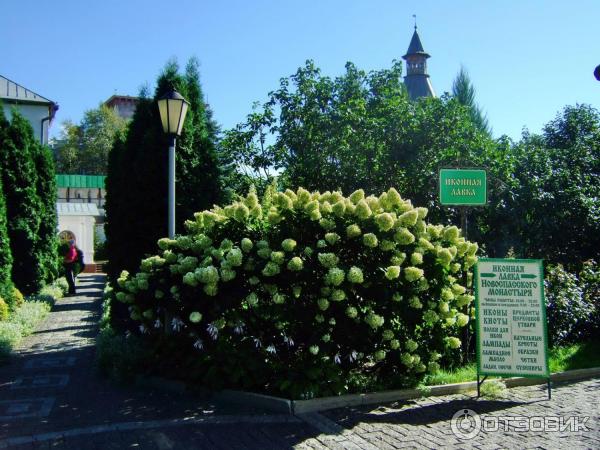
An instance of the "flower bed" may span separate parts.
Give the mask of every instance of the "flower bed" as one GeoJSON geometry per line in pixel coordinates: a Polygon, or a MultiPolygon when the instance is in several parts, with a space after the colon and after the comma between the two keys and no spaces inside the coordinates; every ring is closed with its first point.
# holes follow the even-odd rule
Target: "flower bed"
{"type": "MultiPolygon", "coordinates": [[[[67,282],[64,278],[60,278],[51,285],[44,286],[37,295],[28,296],[26,299],[19,293],[14,297],[18,297],[18,301],[12,301],[11,305],[15,306],[10,310],[6,309],[6,316],[0,319],[0,363],[4,362],[10,355],[14,347],[20,342],[22,338],[29,335],[34,331],[36,326],[48,315],[56,299],[61,298],[67,292],[68,288],[67,282]]],[[[0,296],[0,306],[4,302],[0,296]]]]}
{"type": "Polygon", "coordinates": [[[392,189],[376,197],[359,190],[345,198],[340,192],[311,193],[302,189],[277,193],[269,190],[261,203],[254,192],[226,207],[196,213],[195,220],[186,222],[188,234],[159,241],[160,253],[142,261],[138,274],[123,273],[114,292],[117,299],[130,305],[131,318],[139,323],[139,331],[162,357],[155,362],[210,387],[233,387],[274,393],[296,399],[345,393],[356,379],[366,375],[382,381],[387,386],[413,386],[428,372],[436,372],[441,358],[453,359],[461,347],[460,334],[471,318],[473,297],[466,291],[472,277],[469,269],[476,263],[477,244],[466,242],[457,227],[426,224],[427,209],[415,207],[392,189]]]}

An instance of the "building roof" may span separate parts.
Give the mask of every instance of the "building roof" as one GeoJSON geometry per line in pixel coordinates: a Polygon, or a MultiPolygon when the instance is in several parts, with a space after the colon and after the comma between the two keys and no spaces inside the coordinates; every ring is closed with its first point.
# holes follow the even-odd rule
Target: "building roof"
{"type": "Polygon", "coordinates": [[[58,216],[100,216],[100,213],[95,203],[74,203],[56,202],[58,216]]]}
{"type": "Polygon", "coordinates": [[[414,55],[422,55],[428,58],[430,55],[425,52],[418,33],[416,26],[412,37],[407,51],[403,57],[405,60],[407,56],[414,55]]]}
{"type": "Polygon", "coordinates": [[[114,105],[124,101],[137,103],[139,99],[139,97],[130,96],[124,95],[118,95],[114,94],[116,95],[112,95],[109,99],[104,102],[105,105],[110,106],[114,106],[114,105]]]}
{"type": "Polygon", "coordinates": [[[36,93],[1,75],[0,76],[0,100],[12,103],[16,102],[29,103],[35,103],[49,106],[54,104],[54,102],[36,93]]]}
{"type": "Polygon", "coordinates": [[[57,174],[56,179],[57,187],[62,188],[98,188],[105,189],[105,180],[106,176],[100,175],[81,175],[61,174],[57,174]]]}

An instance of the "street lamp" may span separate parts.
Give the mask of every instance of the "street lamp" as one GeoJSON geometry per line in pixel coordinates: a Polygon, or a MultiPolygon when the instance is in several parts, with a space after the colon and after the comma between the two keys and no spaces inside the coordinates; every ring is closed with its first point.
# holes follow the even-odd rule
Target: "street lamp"
{"type": "Polygon", "coordinates": [[[157,101],[163,129],[169,138],[168,199],[168,235],[170,239],[174,238],[175,232],[175,151],[176,137],[180,135],[188,108],[189,104],[177,91],[172,89],[157,101]]]}

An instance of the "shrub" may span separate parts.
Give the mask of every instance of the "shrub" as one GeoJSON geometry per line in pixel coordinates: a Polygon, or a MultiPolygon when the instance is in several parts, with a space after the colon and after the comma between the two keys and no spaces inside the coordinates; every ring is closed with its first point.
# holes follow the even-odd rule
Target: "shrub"
{"type": "Polygon", "coordinates": [[[64,295],[68,293],[69,287],[67,280],[63,277],[57,279],[54,284],[62,290],[63,294],[64,295]]]}
{"type": "Polygon", "coordinates": [[[7,304],[1,296],[0,298],[0,321],[4,321],[8,318],[9,312],[9,308],[7,304]]]}
{"type": "Polygon", "coordinates": [[[582,287],[584,301],[591,309],[591,316],[589,322],[588,332],[593,339],[600,339],[600,267],[597,262],[593,260],[589,260],[584,263],[579,276],[582,287]]]}
{"type": "Polygon", "coordinates": [[[51,297],[57,299],[57,298],[61,298],[63,297],[65,293],[62,288],[54,284],[55,285],[49,285],[42,288],[37,296],[51,297]]]}
{"type": "Polygon", "coordinates": [[[25,302],[21,307],[17,309],[11,317],[10,321],[19,325],[21,329],[21,333],[24,337],[30,334],[34,331],[35,326],[45,318],[51,309],[51,304],[45,299],[40,300],[36,299],[32,299],[25,302]]]}
{"type": "Polygon", "coordinates": [[[118,382],[129,382],[133,380],[136,374],[140,372],[151,356],[139,338],[135,336],[126,337],[117,333],[109,327],[105,327],[100,332],[97,338],[96,366],[101,373],[118,382]]]}
{"type": "Polygon", "coordinates": [[[548,266],[545,278],[545,293],[547,305],[548,331],[549,345],[554,346],[577,342],[587,336],[593,310],[589,303],[585,302],[583,291],[580,285],[580,281],[576,275],[568,272],[560,264],[555,266],[548,266]]]}
{"type": "Polygon", "coordinates": [[[8,306],[9,310],[13,311],[22,305],[24,301],[24,297],[22,293],[13,285],[9,285],[2,288],[0,293],[2,297],[8,306]]]}
{"type": "Polygon", "coordinates": [[[452,358],[461,346],[460,333],[469,320],[469,306],[474,298],[465,291],[470,268],[476,263],[477,244],[466,242],[457,227],[426,224],[426,208],[415,208],[392,188],[378,197],[366,197],[362,189],[345,198],[340,192],[311,193],[301,188],[296,192],[275,193],[268,189],[261,206],[254,192],[230,205],[195,214],[195,220],[186,222],[188,234],[158,241],[160,253],[142,261],[138,274],[122,273],[114,296],[128,305],[132,320],[139,322],[139,332],[165,353],[164,365],[210,387],[228,386],[264,390],[296,398],[343,393],[352,374],[364,373],[388,385],[415,385],[428,371],[435,372],[441,357],[452,358]]]}
{"type": "Polygon", "coordinates": [[[491,399],[497,399],[506,397],[507,393],[507,388],[505,382],[497,379],[493,379],[486,382],[482,383],[480,392],[483,397],[491,399]]]}
{"type": "Polygon", "coordinates": [[[9,356],[12,349],[22,338],[22,330],[19,324],[15,323],[11,321],[4,321],[0,323],[0,363],[4,360],[9,356]]]}

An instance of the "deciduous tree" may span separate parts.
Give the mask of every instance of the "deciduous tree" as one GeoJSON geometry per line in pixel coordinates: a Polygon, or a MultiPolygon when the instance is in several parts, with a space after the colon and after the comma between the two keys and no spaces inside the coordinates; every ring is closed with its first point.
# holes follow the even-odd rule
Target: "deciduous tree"
{"type": "Polygon", "coordinates": [[[124,133],[128,121],[119,116],[115,110],[102,104],[97,108],[86,111],[80,124],[76,125],[69,121],[62,122],[61,138],[56,142],[54,148],[59,173],[99,175],[106,175],[108,154],[116,137],[124,133]]]}

